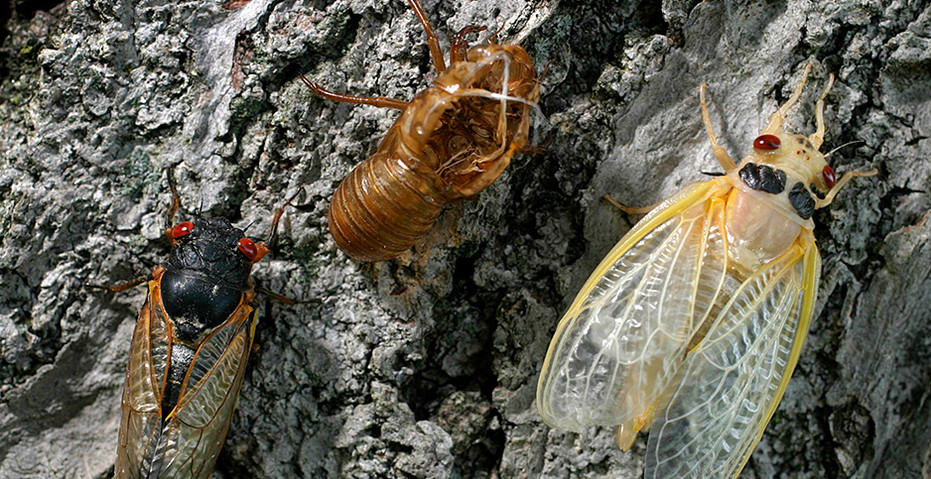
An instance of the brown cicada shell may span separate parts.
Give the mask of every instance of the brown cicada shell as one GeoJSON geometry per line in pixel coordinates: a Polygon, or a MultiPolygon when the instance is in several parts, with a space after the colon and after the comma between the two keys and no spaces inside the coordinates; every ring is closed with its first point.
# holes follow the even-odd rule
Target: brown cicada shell
{"type": "Polygon", "coordinates": [[[328,217],[329,228],[339,247],[353,258],[362,261],[378,261],[396,257],[411,247],[430,230],[445,205],[476,195],[495,181],[509,165],[511,157],[527,143],[531,112],[539,100],[539,80],[528,53],[521,46],[497,44],[493,36],[486,43],[468,47],[464,36],[485,29],[470,25],[458,33],[451,47],[449,68],[445,66],[438,40],[417,0],[408,0],[425,29],[432,59],[439,75],[432,84],[408,102],[384,97],[370,98],[340,95],[329,92],[301,77],[320,96],[334,100],[402,109],[401,115],[387,133],[375,154],[355,167],[338,187],[331,204],[328,217]]]}

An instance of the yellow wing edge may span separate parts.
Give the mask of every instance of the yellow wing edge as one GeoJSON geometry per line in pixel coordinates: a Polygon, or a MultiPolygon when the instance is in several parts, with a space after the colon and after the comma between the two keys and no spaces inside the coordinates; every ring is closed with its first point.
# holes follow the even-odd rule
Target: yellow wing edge
{"type": "Polygon", "coordinates": [[[805,292],[799,321],[796,332],[796,336],[785,372],[781,380],[777,391],[770,404],[764,420],[759,423],[755,439],[733,478],[738,477],[748,462],[779,405],[796,366],[807,335],[817,296],[821,270],[821,258],[812,233],[806,230],[801,237],[802,248],[804,249],[803,264],[802,287],[805,292]]]}
{"type": "Polygon", "coordinates": [[[558,324],[546,354],[537,385],[537,410],[543,411],[539,403],[540,396],[551,361],[563,332],[572,319],[578,315],[582,305],[598,282],[615,263],[645,236],[674,216],[681,213],[697,203],[714,195],[725,192],[731,188],[730,184],[719,179],[692,183],[661,203],[636,224],[605,256],[586,281],[573,302],[558,324]]]}

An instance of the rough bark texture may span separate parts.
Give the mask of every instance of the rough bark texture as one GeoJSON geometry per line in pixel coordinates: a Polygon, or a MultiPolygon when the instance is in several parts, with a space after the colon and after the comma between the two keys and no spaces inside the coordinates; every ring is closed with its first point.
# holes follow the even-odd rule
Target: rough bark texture
{"type": "Polygon", "coordinates": [[[699,82],[709,82],[713,121],[732,156],[741,157],[778,103],[787,98],[804,63],[813,63],[812,85],[790,123],[799,132],[813,129],[812,105],[829,72],[838,78],[827,102],[827,149],[859,139],[831,156],[836,170],[879,168],[879,177],[854,181],[830,208],[816,213],[816,234],[826,266],[810,337],[785,397],[743,477],[930,477],[931,473],[931,279],[931,180],[931,9],[925,1],[695,3],[528,0],[427,0],[423,5],[446,46],[454,33],[470,23],[501,29],[501,39],[522,44],[546,72],[535,138],[553,135],[545,154],[517,157],[504,176],[476,199],[446,212],[426,245],[398,260],[372,265],[354,263],[336,249],[326,229],[326,207],[335,187],[355,163],[372,153],[397,112],[320,100],[296,79],[301,72],[335,91],[409,99],[434,76],[421,27],[402,0],[190,0],[81,0],[37,5],[17,0],[4,7],[0,79],[0,477],[101,478],[111,475],[119,420],[119,401],[130,334],[145,288],[115,295],[86,290],[83,282],[118,282],[149,271],[165,257],[166,168],[173,166],[185,206],[252,226],[253,236],[262,237],[273,210],[302,185],[306,192],[287,213],[278,248],[255,271],[264,286],[292,297],[319,297],[323,304],[289,307],[261,300],[257,344],[226,445],[217,466],[217,477],[501,477],[640,477],[645,439],[625,454],[613,445],[613,430],[595,428],[582,436],[546,428],[533,408],[536,381],[555,323],[594,266],[632,222],[599,198],[609,192],[626,204],[650,205],[717,168],[701,126],[697,96],[699,82]]]}

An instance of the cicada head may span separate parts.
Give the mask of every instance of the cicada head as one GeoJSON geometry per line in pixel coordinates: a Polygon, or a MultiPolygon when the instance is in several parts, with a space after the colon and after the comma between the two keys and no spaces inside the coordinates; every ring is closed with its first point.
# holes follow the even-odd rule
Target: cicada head
{"type": "Polygon", "coordinates": [[[172,243],[172,247],[168,262],[168,269],[191,272],[233,287],[246,288],[253,264],[261,259],[269,251],[262,242],[256,243],[247,237],[241,229],[233,227],[226,219],[195,217],[193,221],[185,221],[166,230],[166,234],[172,243]]]}
{"type": "Polygon", "coordinates": [[[801,80],[789,100],[778,109],[772,116],[769,123],[753,142],[751,154],[743,163],[751,162],[762,165],[768,165],[774,169],[782,171],[800,181],[821,198],[835,187],[836,179],[833,169],[828,165],[824,154],[819,151],[822,145],[825,131],[824,112],[824,101],[833,84],[833,75],[829,75],[827,85],[815,105],[816,131],[807,137],[786,132],[783,127],[789,110],[796,105],[801,97],[811,66],[807,65],[804,71],[801,80]]]}
{"type": "Polygon", "coordinates": [[[809,137],[783,132],[781,126],[776,132],[764,132],[753,141],[752,152],[743,162],[750,162],[760,165],[767,165],[775,169],[790,172],[793,177],[804,179],[806,184],[815,192],[823,194],[831,190],[836,182],[834,171],[828,164],[824,155],[809,137]]]}

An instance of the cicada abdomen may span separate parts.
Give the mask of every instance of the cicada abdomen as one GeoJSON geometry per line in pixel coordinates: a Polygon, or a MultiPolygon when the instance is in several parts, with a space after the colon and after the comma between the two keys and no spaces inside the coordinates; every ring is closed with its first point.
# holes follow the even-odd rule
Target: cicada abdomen
{"type": "Polygon", "coordinates": [[[519,46],[498,44],[493,40],[468,48],[464,36],[482,28],[466,27],[456,36],[451,49],[450,66],[446,68],[435,36],[416,0],[409,1],[425,28],[433,59],[439,74],[432,85],[419,93],[409,102],[385,98],[364,98],[333,94],[312,83],[306,82],[318,95],[335,100],[399,108],[402,114],[388,132],[374,155],[356,166],[337,188],[329,210],[328,223],[337,245],[356,260],[377,261],[393,258],[406,251],[430,230],[445,205],[476,195],[499,177],[509,164],[511,157],[527,143],[531,111],[539,100],[539,80],[527,52],[519,46]]]}

